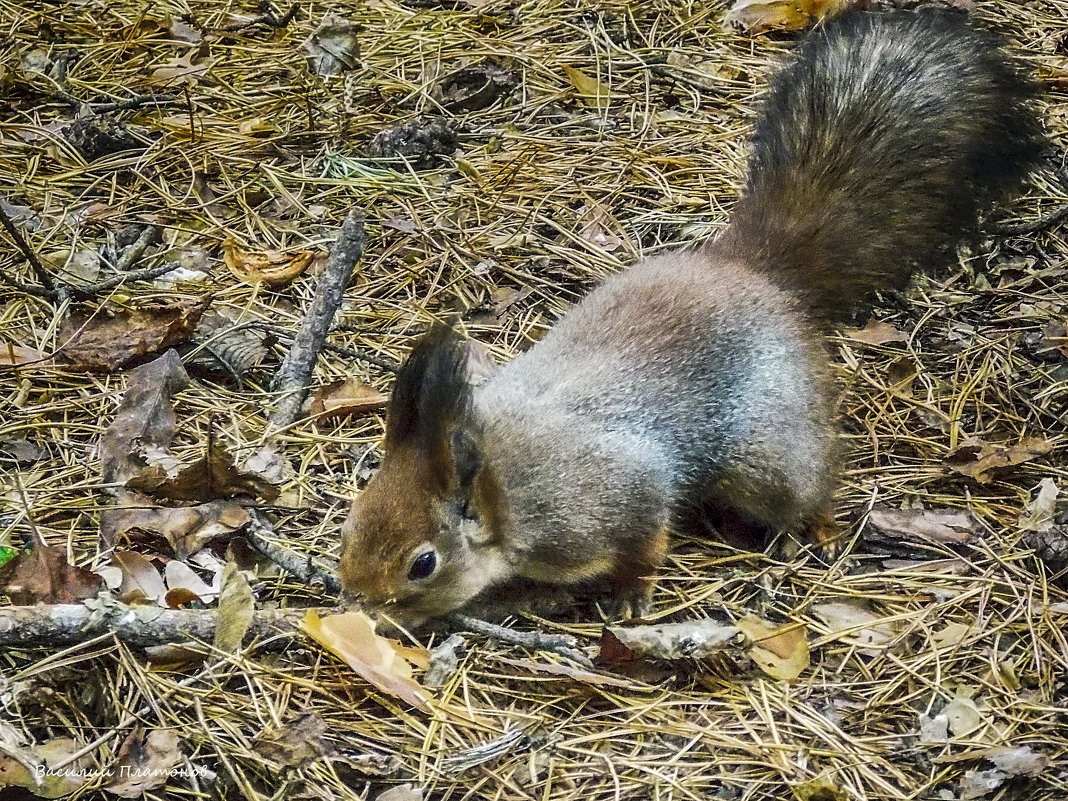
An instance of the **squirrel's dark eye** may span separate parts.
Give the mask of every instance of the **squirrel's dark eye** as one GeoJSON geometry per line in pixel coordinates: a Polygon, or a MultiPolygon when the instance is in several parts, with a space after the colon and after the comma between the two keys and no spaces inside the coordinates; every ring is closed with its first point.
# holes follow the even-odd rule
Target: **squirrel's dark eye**
{"type": "Polygon", "coordinates": [[[408,575],[409,580],[417,581],[425,579],[432,575],[437,565],[437,560],[436,553],[431,549],[420,554],[411,565],[408,575]]]}

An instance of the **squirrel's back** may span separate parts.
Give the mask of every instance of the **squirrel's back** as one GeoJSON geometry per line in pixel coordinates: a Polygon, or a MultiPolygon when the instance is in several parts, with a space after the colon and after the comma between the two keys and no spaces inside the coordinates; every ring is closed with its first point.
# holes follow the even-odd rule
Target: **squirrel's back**
{"type": "Polygon", "coordinates": [[[1042,129],[1030,104],[1036,87],[1000,49],[998,38],[977,27],[965,14],[927,9],[918,12],[844,13],[812,32],[771,85],[756,130],[746,186],[729,227],[716,245],[760,268],[824,318],[841,317],[872,290],[903,286],[914,267],[931,261],[972,231],[984,209],[1017,187],[1039,161],[1043,145],[1042,129]]]}

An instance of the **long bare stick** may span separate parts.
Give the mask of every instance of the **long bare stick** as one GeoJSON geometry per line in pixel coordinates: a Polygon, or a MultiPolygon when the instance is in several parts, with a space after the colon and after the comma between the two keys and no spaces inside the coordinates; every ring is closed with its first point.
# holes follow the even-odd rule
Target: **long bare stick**
{"type": "Polygon", "coordinates": [[[268,419],[271,424],[278,427],[287,426],[297,419],[308,390],[313,370],[322,350],[352,273],[364,250],[364,218],[361,211],[353,210],[346,217],[317,286],[315,296],[306,312],[300,328],[288,353],[271,384],[271,390],[278,394],[278,400],[268,419]]]}

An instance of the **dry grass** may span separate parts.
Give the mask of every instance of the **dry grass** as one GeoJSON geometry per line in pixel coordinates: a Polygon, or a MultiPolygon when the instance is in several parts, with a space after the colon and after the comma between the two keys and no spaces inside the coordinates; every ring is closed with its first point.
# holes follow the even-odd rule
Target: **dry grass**
{"type": "MultiPolygon", "coordinates": [[[[188,671],[147,669],[143,657],[107,640],[60,652],[20,651],[0,654],[5,711],[38,740],[67,734],[89,743],[140,709],[147,727],[175,727],[191,763],[211,767],[218,780],[157,790],[153,797],[371,798],[389,781],[412,781],[440,799],[780,799],[822,775],[851,799],[946,798],[988,745],[1029,745],[1052,761],[1040,777],[998,790],[995,798],[1068,798],[1068,649],[1063,592],[1022,542],[1017,519],[1043,476],[1068,487],[1064,421],[1068,408],[1068,361],[1042,361],[1030,343],[1068,308],[1063,225],[1037,234],[989,240],[944,277],[920,280],[912,295],[879,311],[910,340],[873,348],[836,340],[851,460],[840,506],[843,520],[860,517],[870,504],[969,507],[983,523],[984,537],[961,553],[936,549],[914,555],[928,566],[888,566],[853,542],[833,565],[804,555],[788,562],[696,541],[681,542],[662,573],[655,606],[665,620],[748,613],[809,624],[814,665],[793,685],[691,665],[669,666],[624,692],[537,674],[503,661],[511,649],[478,639],[441,696],[454,711],[430,716],[406,711],[303,640],[279,654],[256,649],[188,671]],[[945,470],[943,458],[969,434],[998,442],[1045,434],[1057,450],[985,486],[945,470]],[[311,710],[327,721],[329,741],[349,758],[285,769],[253,740],[311,710]],[[811,611],[813,603],[864,597],[893,630],[890,644],[871,655],[832,636],[811,611]],[[949,746],[919,742],[917,721],[969,693],[983,713],[984,727],[949,746]],[[892,386],[900,358],[919,368],[910,391],[892,386]],[[953,622],[968,627],[960,641],[939,648],[933,636],[953,622]],[[480,764],[466,752],[502,739],[480,764]]],[[[260,322],[293,332],[314,285],[308,277],[283,290],[252,289],[235,281],[220,261],[225,237],[258,248],[323,248],[353,203],[369,210],[369,247],[332,344],[398,360],[430,320],[450,310],[468,310],[468,331],[506,357],[539,336],[588,286],[641,255],[710,235],[725,222],[742,171],[748,122],[782,37],[749,38],[722,26],[722,2],[501,0],[425,9],[384,0],[347,4],[300,3],[299,18],[284,31],[261,26],[210,36],[207,74],[187,84],[152,82],[153,70],[197,49],[168,39],[156,21],[189,14],[202,31],[256,16],[252,4],[170,0],[33,4],[1,0],[0,194],[43,218],[30,240],[39,253],[99,245],[122,223],[153,222],[164,227],[167,248],[208,250],[211,278],[182,293],[215,293],[214,307],[239,323],[260,322]],[[81,100],[120,101],[141,93],[170,92],[177,102],[120,112],[146,146],[86,162],[56,131],[73,118],[51,80],[17,66],[36,47],[56,58],[75,52],[65,90],[81,100]],[[423,114],[442,113],[458,123],[463,160],[413,171],[370,164],[359,155],[378,129],[423,114]],[[484,110],[444,112],[429,91],[441,76],[487,56],[513,68],[518,87],[484,110]],[[361,26],[362,66],[347,78],[322,79],[309,72],[299,45],[331,6],[361,26]],[[563,66],[600,76],[612,93],[601,109],[577,98],[563,66]],[[581,234],[596,204],[620,246],[611,253],[581,234]],[[690,66],[664,67],[668,53],[690,66]]],[[[28,465],[1,462],[0,542],[20,542],[35,526],[84,565],[100,562],[97,520],[112,500],[100,484],[92,449],[124,390],[124,375],[89,376],[54,363],[0,376],[0,440],[27,436],[45,447],[46,457],[28,465]],[[29,504],[13,489],[17,473],[29,504]]],[[[371,417],[324,430],[298,424],[284,438],[298,476],[274,510],[297,549],[334,557],[355,463],[381,434],[381,419],[371,417]]],[[[1043,109],[1061,151],[1068,126],[1068,5],[1062,0],[980,2],[980,15],[1009,33],[1037,68],[1060,79],[1043,109]]],[[[262,435],[267,365],[238,387],[198,381],[178,398],[182,445],[201,444],[211,417],[234,446],[252,450],[262,435]]],[[[63,307],[1,286],[0,338],[53,353],[63,307]]],[[[1064,190],[1049,175],[1006,214],[1025,221],[1068,202],[1064,190]]],[[[323,382],[353,373],[388,388],[390,373],[329,351],[317,372],[323,382]]],[[[298,605],[329,600],[282,578],[271,578],[258,596],[261,604],[298,605]]],[[[174,294],[143,282],[114,292],[113,302],[174,294]]],[[[31,281],[27,265],[5,244],[0,271],[31,281]]],[[[594,640],[600,625],[556,620],[537,622],[594,640]]],[[[111,764],[120,740],[109,739],[93,755],[99,767],[111,764]]]]}

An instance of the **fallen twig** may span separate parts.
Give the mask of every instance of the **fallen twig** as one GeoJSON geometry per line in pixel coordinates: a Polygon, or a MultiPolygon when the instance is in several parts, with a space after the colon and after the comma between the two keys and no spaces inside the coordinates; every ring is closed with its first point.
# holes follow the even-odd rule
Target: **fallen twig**
{"type": "Polygon", "coordinates": [[[261,15],[246,21],[230,23],[214,30],[222,32],[237,32],[256,25],[262,24],[272,28],[286,28],[296,16],[299,10],[298,4],[293,4],[285,14],[280,17],[276,16],[269,0],[265,0],[259,4],[261,15]]]}
{"type": "Polygon", "coordinates": [[[244,535],[250,546],[291,575],[308,584],[320,583],[329,592],[336,594],[341,592],[341,585],[334,569],[330,566],[277,544],[270,537],[280,537],[268,521],[256,510],[250,509],[251,522],[244,535]]]}
{"type": "Polygon", "coordinates": [[[98,115],[117,111],[134,110],[153,105],[164,105],[181,102],[182,98],[168,94],[140,94],[123,101],[93,102],[83,101],[64,91],[55,92],[55,98],[76,109],[87,108],[98,115]]]}
{"type": "Polygon", "coordinates": [[[57,290],[53,279],[12,219],[3,203],[0,203],[0,222],[12,238],[17,246],[31,266],[38,280],[44,289],[51,295],[55,295],[57,290]]]}
{"type": "Polygon", "coordinates": [[[457,628],[467,630],[494,639],[512,644],[535,651],[546,651],[558,654],[586,668],[594,668],[593,663],[584,653],[577,649],[577,640],[566,635],[547,634],[539,631],[522,632],[459,613],[452,613],[446,620],[457,628]]]}
{"type": "MultiPolygon", "coordinates": [[[[7,647],[37,645],[51,646],[80,643],[111,632],[121,641],[132,646],[142,647],[195,640],[212,642],[218,615],[218,609],[162,609],[150,606],[130,606],[113,599],[104,597],[82,604],[67,604],[0,607],[0,645],[7,647]]],[[[290,609],[262,609],[256,611],[246,637],[250,639],[296,632],[298,623],[306,616],[307,608],[290,609]]],[[[333,610],[317,610],[328,614],[333,610]]]]}
{"type": "Polygon", "coordinates": [[[346,217],[317,286],[315,296],[306,312],[300,328],[287,355],[269,387],[279,397],[268,419],[273,426],[284,427],[297,419],[308,390],[311,376],[352,273],[364,250],[364,218],[362,212],[353,209],[346,217]]]}

